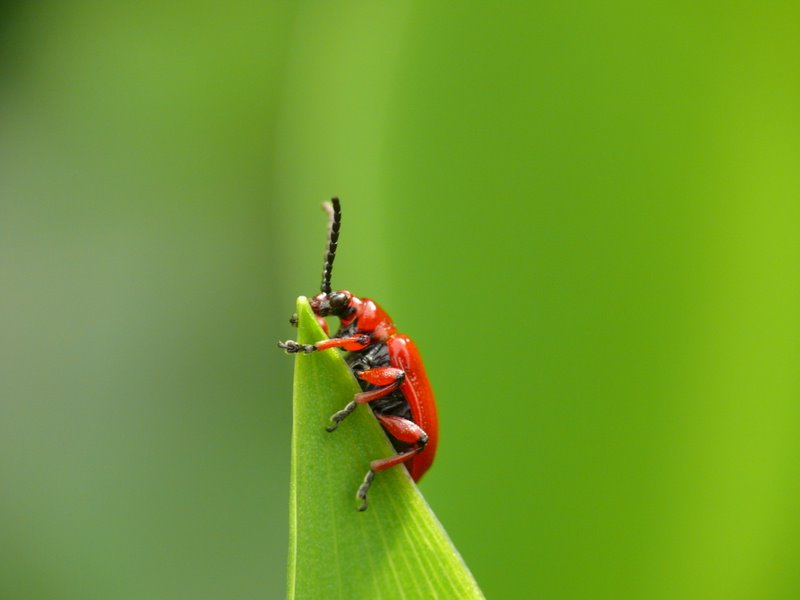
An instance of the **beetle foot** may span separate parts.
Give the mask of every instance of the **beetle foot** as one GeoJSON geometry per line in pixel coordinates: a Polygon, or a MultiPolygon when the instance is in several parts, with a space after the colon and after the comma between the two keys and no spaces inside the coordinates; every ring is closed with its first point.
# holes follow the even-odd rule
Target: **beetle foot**
{"type": "Polygon", "coordinates": [[[330,417],[330,421],[334,424],[326,427],[326,431],[331,432],[335,431],[338,427],[341,422],[350,414],[354,411],[357,405],[355,401],[351,401],[345,408],[337,412],[330,417]]]}
{"type": "Polygon", "coordinates": [[[367,497],[367,492],[371,484],[375,474],[372,470],[369,470],[365,477],[363,482],[358,489],[356,496],[357,499],[363,501],[362,505],[358,507],[358,511],[362,512],[367,510],[368,506],[367,497]]]}
{"type": "Polygon", "coordinates": [[[297,313],[293,313],[290,318],[289,321],[290,325],[294,326],[292,327],[297,327],[299,321],[297,313]]]}
{"type": "Polygon", "coordinates": [[[301,344],[295,341],[289,340],[285,342],[278,342],[278,346],[283,349],[288,353],[297,353],[299,352],[310,353],[317,349],[314,345],[306,344],[301,344]]]}

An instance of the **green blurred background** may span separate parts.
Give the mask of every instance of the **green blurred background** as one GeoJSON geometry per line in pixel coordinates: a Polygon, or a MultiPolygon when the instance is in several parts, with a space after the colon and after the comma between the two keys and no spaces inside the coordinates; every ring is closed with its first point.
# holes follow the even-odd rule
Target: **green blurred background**
{"type": "Polygon", "coordinates": [[[292,361],[274,347],[292,334],[287,321],[297,295],[317,290],[326,231],[320,202],[336,193],[343,198],[344,224],[333,285],[378,299],[418,342],[437,391],[442,428],[439,460],[420,486],[489,598],[798,598],[800,586],[800,12],[795,3],[535,3],[454,5],[425,2],[246,3],[50,2],[0,4],[0,598],[279,598],[285,594],[292,361]]]}

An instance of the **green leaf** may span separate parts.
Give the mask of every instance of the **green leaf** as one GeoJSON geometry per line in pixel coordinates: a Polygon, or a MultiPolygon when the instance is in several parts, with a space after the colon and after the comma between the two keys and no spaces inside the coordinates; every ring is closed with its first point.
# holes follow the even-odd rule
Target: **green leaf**
{"type": "MultiPolygon", "coordinates": [[[[368,406],[359,406],[332,434],[326,431],[330,416],[347,404],[360,389],[338,350],[296,355],[294,383],[294,406],[290,500],[290,530],[288,599],[382,599],[483,598],[481,591],[444,530],[404,468],[396,467],[377,474],[370,489],[368,510],[360,513],[355,495],[373,459],[389,456],[395,452],[368,406]]],[[[305,298],[300,296],[297,303],[298,342],[312,343],[326,338],[305,298]]]]}

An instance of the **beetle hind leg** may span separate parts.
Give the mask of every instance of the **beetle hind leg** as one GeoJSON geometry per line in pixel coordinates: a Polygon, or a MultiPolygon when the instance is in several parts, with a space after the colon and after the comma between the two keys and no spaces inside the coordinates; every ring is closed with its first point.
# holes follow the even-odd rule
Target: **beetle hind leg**
{"type": "Polygon", "coordinates": [[[373,480],[376,472],[370,469],[367,473],[362,483],[359,487],[357,491],[356,498],[362,502],[358,509],[361,512],[365,511],[368,507],[367,496],[367,492],[373,480]]]}
{"type": "Polygon", "coordinates": [[[414,422],[401,417],[381,415],[376,416],[386,431],[398,440],[412,444],[412,448],[387,458],[375,460],[370,463],[370,468],[357,491],[356,498],[363,502],[357,510],[364,511],[368,508],[367,493],[376,473],[383,471],[407,461],[417,454],[423,451],[428,441],[428,434],[414,422]]]}

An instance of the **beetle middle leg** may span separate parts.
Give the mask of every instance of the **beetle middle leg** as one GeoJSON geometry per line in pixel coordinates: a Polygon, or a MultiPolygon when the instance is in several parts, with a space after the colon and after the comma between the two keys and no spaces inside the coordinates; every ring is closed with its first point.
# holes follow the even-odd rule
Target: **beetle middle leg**
{"type": "Polygon", "coordinates": [[[401,369],[393,367],[378,367],[355,373],[359,379],[376,386],[381,386],[376,389],[356,394],[351,402],[341,410],[332,415],[330,419],[334,424],[325,428],[329,432],[333,432],[344,419],[355,410],[358,405],[368,403],[391,394],[400,387],[405,378],[405,372],[401,369]]]}

